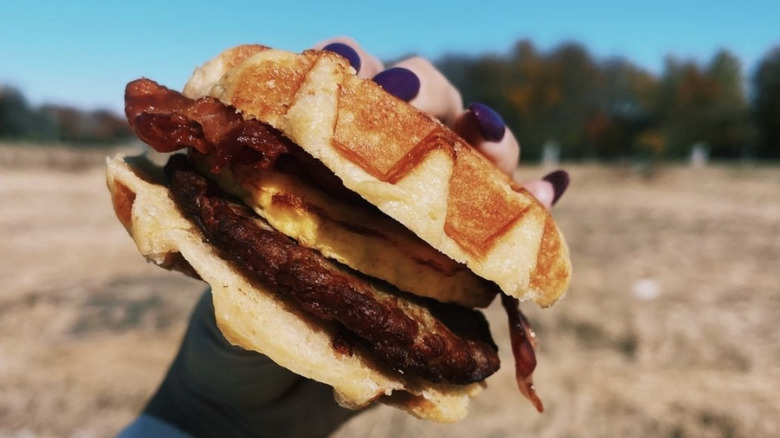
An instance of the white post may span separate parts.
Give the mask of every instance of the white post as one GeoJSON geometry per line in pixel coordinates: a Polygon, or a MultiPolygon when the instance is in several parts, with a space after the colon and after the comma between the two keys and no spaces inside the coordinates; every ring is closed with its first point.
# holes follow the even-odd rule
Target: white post
{"type": "Polygon", "coordinates": [[[558,167],[560,159],[560,146],[556,141],[552,140],[548,140],[543,147],[543,153],[542,162],[543,166],[548,167],[558,167]]]}
{"type": "Polygon", "coordinates": [[[690,158],[690,165],[695,168],[700,168],[706,166],[708,162],[709,156],[709,149],[705,143],[701,142],[696,142],[692,147],[690,158]]]}

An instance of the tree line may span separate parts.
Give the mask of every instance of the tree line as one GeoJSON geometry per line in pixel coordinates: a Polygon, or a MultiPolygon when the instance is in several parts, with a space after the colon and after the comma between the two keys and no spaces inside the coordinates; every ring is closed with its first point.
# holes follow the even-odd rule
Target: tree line
{"type": "Polygon", "coordinates": [[[461,92],[465,102],[482,102],[496,109],[522,143],[524,159],[540,159],[546,145],[555,145],[563,159],[594,159],[655,158],[676,159],[689,155],[694,144],[704,148],[714,159],[780,159],[780,45],[766,54],[751,77],[747,77],[738,58],[727,50],[721,50],[705,63],[668,56],[661,74],[653,74],[626,59],[597,60],[583,45],[572,42],[562,44],[546,52],[540,51],[531,41],[521,40],[506,54],[492,54],[473,57],[453,55],[443,57],[436,64],[461,92]]]}
{"type": "MultiPolygon", "coordinates": [[[[465,102],[482,102],[496,109],[520,140],[525,160],[540,160],[547,145],[554,145],[563,160],[646,158],[678,159],[689,155],[694,144],[705,148],[714,159],[780,159],[780,46],[771,50],[761,59],[755,72],[747,77],[737,56],[727,50],[719,51],[705,63],[668,56],[660,74],[654,74],[623,58],[598,60],[581,44],[573,42],[564,43],[548,51],[540,51],[530,40],[519,40],[507,54],[486,54],[477,56],[445,55],[435,63],[461,92],[465,102]]],[[[123,118],[105,110],[89,111],[58,105],[31,106],[18,89],[0,86],[0,139],[14,139],[102,145],[124,141],[134,136],[123,118]]]]}
{"type": "Polygon", "coordinates": [[[114,144],[133,138],[134,136],[125,119],[108,110],[85,111],[69,106],[48,104],[39,106],[32,106],[21,91],[14,87],[0,85],[0,140],[5,140],[44,143],[63,143],[80,146],[101,146],[114,144]]]}

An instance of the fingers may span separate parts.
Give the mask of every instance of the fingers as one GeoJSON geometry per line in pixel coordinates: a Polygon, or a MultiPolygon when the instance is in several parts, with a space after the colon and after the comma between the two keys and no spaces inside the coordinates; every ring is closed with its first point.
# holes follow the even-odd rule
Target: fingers
{"type": "Polygon", "coordinates": [[[371,78],[380,72],[384,70],[384,65],[379,59],[365,51],[357,42],[348,37],[335,37],[315,44],[314,48],[320,50],[327,50],[338,54],[346,58],[357,72],[358,76],[364,78],[371,78]]]}
{"type": "Polygon", "coordinates": [[[390,93],[408,102],[419,109],[437,118],[446,124],[506,173],[511,175],[518,163],[520,150],[519,144],[511,130],[507,129],[503,119],[493,110],[484,104],[474,103],[466,110],[462,110],[463,102],[459,91],[428,61],[419,57],[413,57],[399,63],[375,76],[373,80],[390,93]]]}
{"type": "Polygon", "coordinates": [[[298,376],[286,369],[279,366],[265,356],[231,345],[224,337],[217,326],[210,292],[205,292],[194,310],[182,347],[181,374],[187,376],[190,388],[210,400],[229,405],[260,405],[274,400],[286,392],[300,380],[298,376]],[[226,368],[231,372],[225,373],[226,368]]]}
{"type": "Polygon", "coordinates": [[[566,171],[562,170],[558,170],[549,174],[542,178],[543,180],[547,182],[552,186],[553,190],[553,197],[551,202],[551,206],[556,204],[565,191],[568,187],[570,183],[570,176],[566,171]]]}
{"type": "MultiPolygon", "coordinates": [[[[512,132],[505,125],[500,115],[484,104],[475,103],[457,117],[453,129],[462,137],[491,161],[500,169],[511,176],[518,165],[520,148],[518,142],[512,132]]],[[[558,170],[547,175],[541,179],[526,182],[522,185],[545,206],[548,210],[558,201],[567,188],[570,181],[568,173],[562,170],[558,170]]]]}
{"type": "Polygon", "coordinates": [[[346,37],[339,37],[326,40],[316,44],[313,48],[331,51],[340,55],[347,59],[357,72],[359,77],[372,79],[390,93],[451,126],[454,122],[455,117],[462,111],[462,100],[459,91],[426,59],[419,57],[409,58],[385,70],[381,61],[367,52],[353,39],[346,37]]]}
{"type": "Polygon", "coordinates": [[[272,362],[268,357],[233,346],[223,337],[216,324],[211,293],[205,292],[196,306],[180,349],[165,378],[145,409],[145,413],[198,436],[326,436],[359,411],[351,411],[341,407],[334,401],[332,388],[296,375],[272,362]]]}
{"type": "Polygon", "coordinates": [[[523,185],[534,197],[548,209],[555,205],[566,190],[570,182],[570,178],[567,172],[563,170],[557,170],[545,176],[539,180],[526,181],[523,185]]]}
{"type": "Polygon", "coordinates": [[[417,108],[437,118],[447,125],[452,126],[457,115],[462,112],[463,104],[460,93],[430,61],[420,57],[412,57],[396,64],[387,70],[374,77],[374,81],[380,84],[387,91],[406,101],[417,108]],[[407,72],[401,86],[389,87],[386,79],[388,75],[403,76],[397,72],[407,72]],[[401,95],[395,91],[403,90],[407,94],[401,95]],[[416,82],[411,76],[417,77],[416,82]]]}
{"type": "Polygon", "coordinates": [[[485,104],[475,103],[458,115],[452,129],[479,151],[504,172],[511,175],[517,167],[520,151],[519,144],[514,135],[506,126],[501,116],[485,104]]]}

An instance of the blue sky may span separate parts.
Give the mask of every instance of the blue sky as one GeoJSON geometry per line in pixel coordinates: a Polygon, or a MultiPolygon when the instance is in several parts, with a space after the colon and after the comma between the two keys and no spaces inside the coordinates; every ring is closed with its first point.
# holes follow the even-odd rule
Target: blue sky
{"type": "Polygon", "coordinates": [[[34,105],[49,102],[69,104],[88,109],[105,108],[121,111],[124,83],[144,75],[174,88],[181,88],[194,67],[208,60],[224,48],[241,43],[259,43],[291,50],[303,50],[318,41],[336,35],[350,35],[382,59],[393,59],[412,52],[435,59],[445,53],[473,54],[508,51],[517,40],[528,38],[545,51],[564,41],[580,41],[599,59],[621,55],[654,72],[660,72],[666,55],[706,62],[720,48],[730,49],[742,60],[745,73],[749,75],[759,59],[780,42],[780,1],[745,0],[741,2],[665,0],[631,1],[568,0],[504,1],[477,0],[465,1],[334,1],[256,0],[249,2],[233,0],[215,2],[195,1],[20,1],[0,6],[0,82],[20,88],[34,105]]]}

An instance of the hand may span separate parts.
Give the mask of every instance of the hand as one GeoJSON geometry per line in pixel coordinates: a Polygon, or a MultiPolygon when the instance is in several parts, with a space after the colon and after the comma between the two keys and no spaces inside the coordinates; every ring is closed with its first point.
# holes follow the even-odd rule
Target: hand
{"type": "MultiPolygon", "coordinates": [[[[160,420],[194,436],[214,436],[303,437],[328,435],[357,412],[342,408],[334,401],[331,387],[298,376],[274,363],[265,356],[233,346],[226,341],[216,325],[210,291],[206,291],[196,306],[179,351],[162,383],[144,411],[147,422],[160,420]]],[[[450,127],[510,176],[517,167],[520,149],[517,140],[498,114],[485,105],[475,103],[464,109],[460,94],[429,61],[418,57],[410,58],[388,68],[348,37],[326,40],[314,47],[336,52],[348,59],[361,77],[371,78],[391,93],[439,119],[450,127]]],[[[568,186],[568,174],[559,170],[540,180],[526,182],[524,186],[549,209],[568,186]]],[[[138,421],[123,432],[122,437],[149,436],[150,429],[138,421]]]]}
{"type": "Polygon", "coordinates": [[[229,344],[218,329],[215,319],[211,293],[207,290],[196,305],[180,349],[160,387],[143,412],[165,421],[194,436],[213,437],[249,436],[256,437],[312,437],[327,436],[356,412],[341,407],[334,402],[332,390],[329,386],[298,376],[277,365],[265,356],[229,344]]]}

